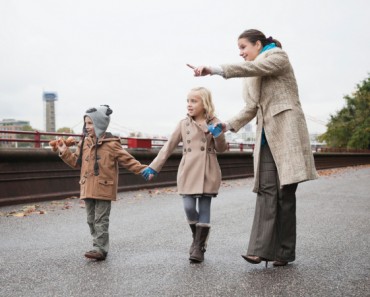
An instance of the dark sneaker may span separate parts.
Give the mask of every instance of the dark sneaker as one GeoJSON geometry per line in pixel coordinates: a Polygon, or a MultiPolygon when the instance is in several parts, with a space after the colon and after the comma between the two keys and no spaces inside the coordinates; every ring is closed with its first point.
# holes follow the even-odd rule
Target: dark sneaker
{"type": "Polygon", "coordinates": [[[94,250],[90,251],[89,251],[85,253],[85,257],[90,259],[94,259],[99,261],[104,260],[105,260],[106,256],[102,253],[98,251],[94,250]]]}

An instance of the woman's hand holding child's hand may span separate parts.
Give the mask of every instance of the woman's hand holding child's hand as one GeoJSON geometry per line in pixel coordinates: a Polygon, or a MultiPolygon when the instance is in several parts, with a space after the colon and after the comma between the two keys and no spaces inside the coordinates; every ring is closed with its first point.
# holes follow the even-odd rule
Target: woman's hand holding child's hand
{"type": "Polygon", "coordinates": [[[220,123],[215,124],[217,125],[213,124],[208,125],[208,129],[211,134],[216,138],[217,137],[222,133],[223,129],[223,125],[224,124],[220,123]]]}
{"type": "Polygon", "coordinates": [[[141,173],[141,174],[146,181],[151,181],[154,177],[158,175],[158,173],[154,170],[148,166],[148,167],[144,169],[141,173]]]}

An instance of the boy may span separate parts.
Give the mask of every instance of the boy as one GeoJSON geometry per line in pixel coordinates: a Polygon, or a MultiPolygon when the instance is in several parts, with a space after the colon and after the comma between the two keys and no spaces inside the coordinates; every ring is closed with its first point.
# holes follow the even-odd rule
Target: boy
{"type": "Polygon", "coordinates": [[[108,253],[109,245],[109,218],[111,207],[111,201],[116,200],[117,193],[119,164],[137,175],[148,166],[143,165],[125,150],[122,147],[119,138],[106,131],[110,121],[110,115],[112,111],[107,104],[87,110],[84,116],[84,127],[83,129],[85,136],[79,144],[75,153],[71,152],[62,139],[59,139],[58,144],[59,155],[66,164],[73,168],[81,167],[80,192],[80,199],[84,199],[87,213],[87,220],[93,240],[93,249],[85,253],[85,257],[98,260],[105,260],[108,253]]]}

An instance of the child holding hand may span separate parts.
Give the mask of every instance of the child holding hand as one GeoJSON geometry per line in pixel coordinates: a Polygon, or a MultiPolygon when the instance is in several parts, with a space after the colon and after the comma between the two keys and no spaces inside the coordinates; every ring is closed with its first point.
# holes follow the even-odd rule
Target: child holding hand
{"type": "Polygon", "coordinates": [[[220,122],[214,115],[214,107],[211,94],[209,90],[202,87],[191,89],[187,99],[187,117],[179,122],[175,130],[151,164],[143,172],[143,176],[147,179],[152,179],[161,169],[166,161],[181,141],[183,144],[183,155],[178,169],[177,180],[178,191],[183,199],[184,208],[193,236],[193,241],[189,251],[190,255],[189,259],[193,262],[202,262],[210,229],[210,214],[212,197],[216,197],[221,183],[221,172],[216,153],[225,151],[227,147],[220,122]],[[196,206],[198,201],[198,211],[196,206]]]}
{"type": "Polygon", "coordinates": [[[119,138],[106,131],[110,121],[110,115],[112,111],[107,104],[87,110],[83,117],[84,119],[84,125],[83,129],[85,136],[78,145],[76,152],[72,153],[62,139],[58,141],[58,146],[59,155],[66,164],[73,168],[81,167],[80,190],[80,198],[85,201],[87,216],[87,220],[93,240],[93,249],[85,253],[85,257],[98,260],[105,260],[109,249],[109,218],[111,207],[111,201],[116,200],[117,194],[119,164],[135,174],[141,173],[147,166],[143,165],[125,150],[122,147],[119,138]]]}

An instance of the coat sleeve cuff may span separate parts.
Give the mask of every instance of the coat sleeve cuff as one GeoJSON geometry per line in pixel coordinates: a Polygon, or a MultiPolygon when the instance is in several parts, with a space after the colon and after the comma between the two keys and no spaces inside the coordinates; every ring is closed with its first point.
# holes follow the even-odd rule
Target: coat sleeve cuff
{"type": "Polygon", "coordinates": [[[209,67],[211,71],[211,75],[217,75],[224,76],[224,72],[221,66],[209,66],[209,67]]]}

